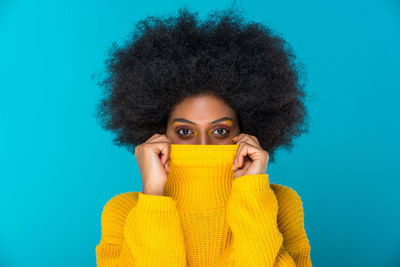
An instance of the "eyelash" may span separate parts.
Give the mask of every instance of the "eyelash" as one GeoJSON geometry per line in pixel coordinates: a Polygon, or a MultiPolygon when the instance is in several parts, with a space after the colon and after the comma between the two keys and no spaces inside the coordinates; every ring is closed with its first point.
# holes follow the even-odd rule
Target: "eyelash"
{"type": "MultiPolygon", "coordinates": [[[[217,134],[221,136],[225,135],[229,135],[230,131],[230,130],[224,127],[219,127],[214,130],[214,131],[219,129],[223,129],[227,132],[224,134],[217,134]]],[[[181,136],[186,136],[190,134],[181,134],[178,132],[184,129],[189,129],[189,130],[191,129],[184,127],[186,128],[181,128],[176,131],[177,134],[181,136]]]]}

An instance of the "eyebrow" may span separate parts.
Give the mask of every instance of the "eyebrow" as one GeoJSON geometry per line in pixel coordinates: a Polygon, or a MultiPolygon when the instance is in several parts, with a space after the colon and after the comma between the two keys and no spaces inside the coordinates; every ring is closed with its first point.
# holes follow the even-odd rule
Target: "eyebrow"
{"type": "MultiPolygon", "coordinates": [[[[196,125],[196,123],[190,121],[183,118],[178,118],[174,119],[171,123],[171,124],[175,122],[175,121],[188,123],[191,124],[196,125]]],[[[212,124],[223,121],[229,120],[233,121],[234,120],[230,117],[225,117],[218,119],[211,122],[210,124],[212,124]]]]}

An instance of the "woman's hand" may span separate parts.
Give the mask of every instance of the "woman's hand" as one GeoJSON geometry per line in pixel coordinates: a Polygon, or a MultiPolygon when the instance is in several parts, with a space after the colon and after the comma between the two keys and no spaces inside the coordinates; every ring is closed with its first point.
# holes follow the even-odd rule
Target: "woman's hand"
{"type": "Polygon", "coordinates": [[[170,152],[170,145],[173,141],[166,136],[156,133],[145,142],[135,147],[135,155],[139,168],[142,178],[143,193],[145,194],[158,195],[162,196],[167,179],[167,172],[169,172],[168,164],[170,152]]]}
{"type": "Polygon", "coordinates": [[[234,172],[234,178],[246,175],[260,174],[264,174],[266,173],[269,157],[268,152],[262,149],[256,137],[254,136],[242,133],[232,140],[233,143],[239,144],[234,162],[233,170],[234,172]]]}

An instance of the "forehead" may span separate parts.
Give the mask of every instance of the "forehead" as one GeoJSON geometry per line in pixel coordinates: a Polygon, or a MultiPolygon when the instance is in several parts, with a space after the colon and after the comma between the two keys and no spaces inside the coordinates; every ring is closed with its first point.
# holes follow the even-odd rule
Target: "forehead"
{"type": "Polygon", "coordinates": [[[222,99],[206,95],[208,96],[193,96],[185,98],[180,104],[176,105],[171,113],[171,119],[179,117],[183,117],[186,119],[193,121],[198,121],[209,122],[224,116],[235,116],[235,111],[225,103],[222,99]]]}

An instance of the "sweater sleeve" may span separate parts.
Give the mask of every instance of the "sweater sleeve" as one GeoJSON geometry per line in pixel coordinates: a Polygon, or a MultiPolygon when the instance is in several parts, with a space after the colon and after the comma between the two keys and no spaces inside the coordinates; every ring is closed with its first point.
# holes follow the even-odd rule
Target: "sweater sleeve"
{"type": "MultiPolygon", "coordinates": [[[[294,244],[289,252],[284,245],[284,234],[281,233],[278,226],[278,200],[268,182],[268,174],[258,174],[256,175],[247,175],[236,178],[233,182],[231,194],[227,206],[227,221],[232,231],[233,241],[226,251],[223,257],[221,266],[282,266],[312,266],[309,256],[309,246],[307,241],[296,242],[291,243],[294,244]]],[[[291,217],[292,221],[293,220],[299,223],[300,219],[291,217]]],[[[302,214],[296,214],[296,216],[302,216],[302,214]]],[[[291,235],[296,235],[296,233],[291,233],[291,235]]]]}
{"type": "MultiPolygon", "coordinates": [[[[137,202],[127,213],[124,220],[117,219],[122,213],[115,209],[107,212],[112,213],[112,216],[107,215],[103,223],[103,232],[102,239],[97,248],[97,258],[98,266],[119,266],[118,263],[123,241],[126,243],[132,257],[130,264],[133,266],[150,267],[154,266],[179,267],[187,266],[184,245],[184,241],[180,218],[174,201],[171,197],[150,195],[139,192],[137,202]],[[116,222],[124,221],[123,227],[116,222]]],[[[103,211],[103,217],[105,216],[103,211]]]]}
{"type": "Polygon", "coordinates": [[[278,227],[284,236],[283,244],[287,251],[293,258],[297,266],[312,266],[310,254],[311,249],[304,225],[304,218],[303,207],[301,199],[297,192],[291,188],[283,185],[271,184],[271,188],[273,189],[279,203],[278,222],[278,227]]]}
{"type": "Polygon", "coordinates": [[[119,259],[123,244],[123,228],[126,218],[126,216],[136,203],[137,199],[132,197],[131,193],[124,193],[115,196],[108,201],[104,207],[101,218],[101,238],[100,242],[96,247],[96,258],[97,266],[104,267],[119,266],[119,259]]]}

